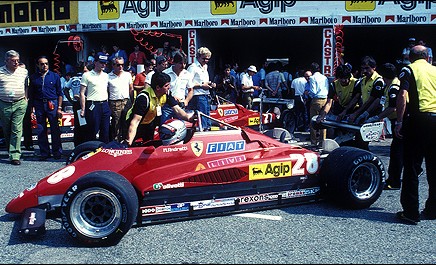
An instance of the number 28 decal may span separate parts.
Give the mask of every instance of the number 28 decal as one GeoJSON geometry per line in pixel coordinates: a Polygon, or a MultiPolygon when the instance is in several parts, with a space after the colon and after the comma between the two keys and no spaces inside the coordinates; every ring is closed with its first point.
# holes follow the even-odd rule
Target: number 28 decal
{"type": "Polygon", "coordinates": [[[302,154],[291,154],[290,157],[293,162],[292,173],[292,175],[305,175],[305,169],[309,174],[313,174],[317,172],[319,167],[319,162],[318,157],[316,154],[312,153],[306,153],[302,154]],[[306,164],[305,168],[303,167],[306,160],[306,164]]]}

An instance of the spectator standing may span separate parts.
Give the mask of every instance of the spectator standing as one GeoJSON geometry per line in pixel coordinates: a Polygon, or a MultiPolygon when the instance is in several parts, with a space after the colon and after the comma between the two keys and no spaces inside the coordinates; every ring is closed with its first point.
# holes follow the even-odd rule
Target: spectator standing
{"type": "MultiPolygon", "coordinates": [[[[200,47],[197,51],[195,61],[189,66],[187,70],[193,75],[194,88],[193,97],[189,103],[189,109],[193,110],[197,110],[207,115],[211,114],[210,113],[210,90],[215,88],[216,84],[210,81],[208,70],[208,63],[210,59],[212,54],[210,50],[206,47],[200,47]]],[[[209,130],[211,125],[210,123],[210,119],[202,117],[201,123],[204,130],[209,130]]]]}
{"type": "Polygon", "coordinates": [[[407,65],[410,64],[409,56],[410,50],[412,47],[416,45],[416,39],[412,37],[408,39],[408,46],[403,49],[402,54],[402,63],[403,65],[407,65]]]}
{"type": "Polygon", "coordinates": [[[253,83],[252,77],[257,73],[257,69],[254,65],[250,65],[245,73],[242,74],[241,79],[242,100],[242,105],[248,109],[252,109],[253,105],[253,92],[261,89],[259,86],[255,86],[253,83]]]}
{"type": "MultiPolygon", "coordinates": [[[[173,61],[173,65],[162,72],[169,75],[171,79],[170,84],[170,90],[171,95],[175,98],[181,108],[181,109],[185,110],[193,96],[193,78],[192,74],[185,69],[187,61],[187,56],[183,53],[178,52],[174,54],[173,61]]],[[[161,125],[163,123],[171,118],[176,118],[176,114],[171,106],[167,104],[162,106],[162,110],[161,125]]]]}
{"type": "Polygon", "coordinates": [[[86,132],[86,124],[80,124],[79,119],[79,115],[78,111],[81,109],[80,104],[80,88],[81,88],[80,84],[83,73],[82,72],[83,68],[83,64],[78,64],[76,72],[70,79],[66,84],[63,91],[68,101],[72,104],[74,116],[74,127],[73,131],[74,135],[74,146],[76,147],[85,141],[85,137],[84,136],[86,132]]]}
{"type": "Polygon", "coordinates": [[[395,128],[395,132],[399,138],[403,138],[404,144],[404,163],[403,180],[401,188],[401,195],[400,200],[403,210],[397,213],[397,217],[405,223],[417,225],[421,218],[435,220],[436,218],[436,141],[435,137],[436,133],[436,67],[429,64],[427,60],[428,56],[426,47],[420,45],[411,48],[410,53],[411,64],[401,70],[400,77],[400,89],[397,101],[397,120],[395,128]],[[418,169],[422,163],[424,157],[425,159],[428,186],[428,197],[420,217],[419,208],[419,173],[418,169]],[[407,116],[405,114],[407,104],[407,116]]]}
{"type": "Polygon", "coordinates": [[[141,52],[140,48],[138,44],[134,46],[134,50],[129,56],[129,63],[131,67],[134,67],[137,71],[137,66],[138,64],[142,64],[143,65],[147,59],[145,54],[142,50],[141,52]]]}
{"type": "MultiPolygon", "coordinates": [[[[166,57],[162,55],[159,55],[155,60],[155,65],[154,69],[147,74],[145,82],[146,86],[150,86],[151,84],[151,79],[154,73],[158,72],[162,72],[164,70],[168,67],[168,62],[166,57]]],[[[153,64],[153,61],[152,62],[153,64]]]]}
{"type": "MultiPolygon", "coordinates": [[[[112,62],[115,57],[122,57],[124,61],[124,62],[128,62],[129,57],[128,56],[125,50],[120,49],[120,46],[118,44],[114,44],[112,47],[114,51],[108,58],[109,62],[112,62]]],[[[126,67],[127,69],[127,66],[126,67]]]]}
{"type": "MultiPolygon", "coordinates": [[[[170,46],[170,42],[168,41],[164,41],[163,45],[164,46],[157,49],[157,56],[163,56],[165,57],[167,61],[171,59],[172,51],[170,46]]],[[[157,60],[157,57],[156,58],[157,60]]]]}
{"type": "Polygon", "coordinates": [[[127,131],[126,142],[130,147],[136,139],[140,138],[145,141],[154,139],[155,128],[160,125],[161,106],[168,104],[170,105],[178,117],[184,120],[192,121],[193,115],[189,115],[179,106],[177,100],[169,92],[171,79],[169,75],[161,72],[158,72],[153,75],[151,82],[151,86],[145,88],[139,93],[134,102],[134,103],[127,116],[128,132],[127,131]]]}
{"type": "Polygon", "coordinates": [[[309,124],[308,101],[308,97],[304,92],[309,89],[309,79],[312,74],[310,71],[306,71],[302,70],[301,72],[303,72],[300,77],[293,79],[291,84],[291,88],[294,92],[294,108],[296,116],[296,129],[303,132],[307,132],[309,129],[309,124]]]}
{"type": "Polygon", "coordinates": [[[125,114],[126,108],[129,109],[131,105],[131,98],[133,98],[133,83],[131,73],[123,70],[124,64],[124,59],[121,57],[114,57],[112,60],[112,72],[108,74],[109,82],[108,80],[109,103],[109,107],[111,111],[110,139],[111,140],[119,140],[121,133],[122,128],[120,128],[122,123],[120,121],[125,120],[125,114]]]}
{"type": "Polygon", "coordinates": [[[26,82],[28,75],[27,68],[19,67],[20,59],[20,54],[14,50],[10,50],[5,53],[5,65],[0,68],[0,123],[1,121],[11,165],[21,165],[21,139],[23,131],[23,121],[28,103],[28,98],[26,88],[26,82]]]}
{"type": "Polygon", "coordinates": [[[216,75],[214,79],[214,83],[216,83],[216,94],[221,97],[226,99],[234,103],[236,103],[236,99],[238,98],[239,94],[239,92],[236,87],[236,81],[235,77],[230,74],[231,67],[230,64],[224,64],[224,69],[221,74],[216,75]]]}
{"type": "MultiPolygon", "coordinates": [[[[322,107],[327,103],[327,97],[329,89],[329,82],[326,76],[320,73],[320,68],[318,63],[314,62],[311,65],[311,71],[313,74],[309,79],[309,89],[308,93],[311,98],[310,111],[310,121],[315,116],[320,114],[322,107]]],[[[326,129],[320,129],[318,130],[314,129],[311,122],[310,129],[310,136],[312,145],[321,145],[326,137],[326,129]]]]}
{"type": "Polygon", "coordinates": [[[135,92],[138,93],[144,89],[145,85],[146,78],[147,74],[153,71],[153,67],[151,61],[147,60],[145,60],[144,65],[144,71],[141,72],[136,74],[134,81],[133,86],[135,92]]]}
{"type": "Polygon", "coordinates": [[[270,72],[266,75],[265,82],[265,86],[268,90],[268,96],[271,97],[278,98],[282,98],[282,86],[285,86],[286,81],[284,77],[283,73],[280,72],[281,68],[281,64],[278,60],[278,62],[273,62],[269,64],[270,68],[270,72]]]}
{"type": "Polygon", "coordinates": [[[60,129],[58,119],[62,117],[62,111],[63,95],[60,78],[58,74],[49,70],[49,62],[46,56],[41,56],[36,60],[38,71],[30,76],[29,95],[30,101],[35,110],[36,118],[38,125],[38,143],[40,151],[40,155],[39,160],[43,161],[48,159],[52,154],[55,159],[60,159],[62,154],[62,147],[60,135],[60,129]],[[48,140],[47,120],[50,125],[50,129],[52,149],[50,153],[50,146],[48,140]]]}
{"type": "Polygon", "coordinates": [[[101,53],[97,53],[95,60],[95,66],[93,70],[86,72],[82,75],[81,83],[80,96],[81,111],[80,113],[81,117],[85,117],[87,125],[87,132],[85,136],[85,141],[97,140],[97,134],[99,134],[99,140],[108,144],[109,140],[110,116],[111,112],[108,103],[108,74],[103,70],[108,62],[108,57],[101,53]]]}

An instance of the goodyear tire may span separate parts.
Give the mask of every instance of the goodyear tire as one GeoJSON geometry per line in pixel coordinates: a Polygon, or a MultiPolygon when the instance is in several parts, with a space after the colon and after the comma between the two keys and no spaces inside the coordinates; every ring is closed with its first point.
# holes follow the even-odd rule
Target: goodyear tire
{"type": "Polygon", "coordinates": [[[325,184],[325,190],[327,198],[346,208],[355,209],[361,209],[370,207],[379,197],[383,189],[386,174],[383,162],[371,152],[365,150],[352,147],[339,147],[331,152],[323,162],[320,171],[321,177],[325,184]]]}
{"type": "Polygon", "coordinates": [[[74,162],[80,158],[96,150],[100,147],[104,145],[104,143],[100,141],[88,141],[81,144],[74,148],[74,149],[71,153],[67,159],[66,164],[66,165],[70,164],[74,162]]]}
{"type": "Polygon", "coordinates": [[[89,246],[107,246],[116,245],[129,230],[133,224],[136,218],[138,210],[138,199],[137,194],[132,185],[122,176],[116,173],[108,171],[97,171],[86,175],[76,181],[67,191],[63,197],[61,208],[62,224],[70,236],[82,244],[89,246]]]}

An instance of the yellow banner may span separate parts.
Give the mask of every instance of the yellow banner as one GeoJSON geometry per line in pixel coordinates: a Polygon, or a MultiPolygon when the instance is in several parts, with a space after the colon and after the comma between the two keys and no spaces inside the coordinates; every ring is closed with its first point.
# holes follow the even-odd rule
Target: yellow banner
{"type": "Polygon", "coordinates": [[[0,1],[0,28],[5,27],[36,26],[71,24],[78,24],[78,1],[0,1]]]}

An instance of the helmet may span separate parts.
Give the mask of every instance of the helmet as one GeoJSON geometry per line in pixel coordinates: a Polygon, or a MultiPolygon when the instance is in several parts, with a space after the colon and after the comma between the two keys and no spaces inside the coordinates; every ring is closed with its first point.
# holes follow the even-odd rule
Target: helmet
{"type": "Polygon", "coordinates": [[[169,145],[177,143],[183,141],[187,133],[187,130],[185,124],[182,120],[174,119],[169,119],[159,127],[159,134],[160,138],[162,141],[163,145],[169,145]]]}

